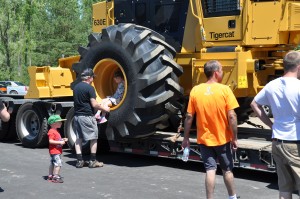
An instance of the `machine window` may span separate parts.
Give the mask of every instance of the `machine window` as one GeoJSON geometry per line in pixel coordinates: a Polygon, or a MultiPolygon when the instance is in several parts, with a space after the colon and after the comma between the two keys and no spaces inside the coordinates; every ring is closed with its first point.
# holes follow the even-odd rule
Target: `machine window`
{"type": "Polygon", "coordinates": [[[204,17],[208,18],[209,17],[227,16],[236,15],[240,15],[240,0],[202,0],[202,8],[204,13],[204,17]]]}
{"type": "Polygon", "coordinates": [[[155,27],[154,29],[159,32],[177,32],[178,30],[179,23],[180,9],[180,4],[171,4],[167,5],[157,5],[155,8],[154,23],[155,27]]]}

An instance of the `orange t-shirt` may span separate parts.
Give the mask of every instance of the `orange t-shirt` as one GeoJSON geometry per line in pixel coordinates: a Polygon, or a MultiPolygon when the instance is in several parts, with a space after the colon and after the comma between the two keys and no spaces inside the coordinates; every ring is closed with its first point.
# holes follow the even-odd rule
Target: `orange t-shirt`
{"type": "Polygon", "coordinates": [[[187,112],[193,115],[196,113],[197,135],[197,144],[203,144],[207,146],[217,146],[222,145],[232,140],[233,134],[230,129],[227,116],[229,110],[231,110],[240,107],[233,93],[229,87],[225,85],[218,83],[206,84],[208,83],[204,83],[194,87],[191,91],[190,96],[187,112]]]}

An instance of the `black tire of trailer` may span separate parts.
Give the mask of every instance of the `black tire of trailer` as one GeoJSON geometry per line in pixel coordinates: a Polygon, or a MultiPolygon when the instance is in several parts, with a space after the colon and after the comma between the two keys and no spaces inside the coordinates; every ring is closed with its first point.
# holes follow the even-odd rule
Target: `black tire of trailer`
{"type": "MultiPolygon", "coordinates": [[[[68,111],[65,119],[68,119],[65,121],[64,128],[64,136],[69,139],[67,143],[69,148],[74,152],[75,152],[75,149],[76,135],[74,131],[74,107],[73,107],[68,110],[70,111],[68,111]]],[[[82,154],[89,154],[90,152],[90,142],[84,142],[83,140],[82,147],[82,154]]]]}
{"type": "MultiPolygon", "coordinates": [[[[107,137],[110,141],[122,137],[126,137],[130,138],[143,137],[153,134],[158,129],[162,129],[167,128],[171,111],[167,107],[172,107],[172,103],[182,96],[183,90],[178,83],[178,78],[183,72],[182,67],[177,64],[173,59],[175,55],[175,50],[163,40],[165,38],[150,29],[132,24],[117,24],[119,25],[110,26],[102,30],[101,34],[91,34],[89,37],[89,45],[85,48],[80,48],[79,51],[81,58],[80,62],[73,65],[73,69],[77,74],[77,79],[73,85],[80,81],[80,75],[83,70],[87,68],[92,68],[97,71],[103,71],[100,64],[100,69],[95,67],[103,60],[111,59],[116,62],[126,78],[126,85],[127,91],[122,103],[118,108],[110,112],[106,132],[107,137]]],[[[107,96],[99,96],[104,99],[107,96]]]]}
{"type": "Polygon", "coordinates": [[[48,140],[47,131],[48,133],[47,114],[43,109],[43,105],[38,102],[27,102],[20,106],[18,110],[16,118],[16,127],[17,135],[24,147],[33,148],[45,147],[49,144],[48,140]]]}

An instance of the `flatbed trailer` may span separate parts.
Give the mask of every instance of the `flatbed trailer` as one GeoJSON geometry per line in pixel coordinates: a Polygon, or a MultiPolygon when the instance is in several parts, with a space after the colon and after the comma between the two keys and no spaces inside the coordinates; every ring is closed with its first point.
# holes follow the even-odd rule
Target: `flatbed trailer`
{"type": "Polygon", "coordinates": [[[60,115],[65,116],[68,110],[73,106],[73,102],[70,98],[52,99],[25,99],[24,96],[20,95],[0,94],[0,98],[6,105],[11,115],[9,122],[2,122],[0,119],[0,141],[7,141],[12,140],[18,138],[22,143],[26,147],[31,148],[44,147],[48,145],[48,140],[47,135],[48,129],[47,118],[52,114],[56,114],[60,115]]]}
{"type": "MultiPolygon", "coordinates": [[[[242,137],[238,141],[239,148],[234,154],[234,166],[236,167],[267,172],[276,172],[276,167],[272,157],[272,153],[271,131],[266,129],[254,129],[256,128],[248,129],[240,126],[238,133],[238,137],[242,137]],[[264,139],[262,135],[255,137],[257,133],[262,133],[265,137],[264,139]]],[[[135,139],[131,139],[119,141],[109,141],[110,151],[121,153],[128,153],[142,155],[175,159],[181,159],[183,152],[181,145],[183,140],[183,132],[178,133],[174,132],[166,132],[158,131],[153,135],[147,138],[135,139]]],[[[190,145],[190,152],[189,161],[202,162],[200,151],[196,140],[196,136],[195,132],[191,132],[190,145]]]]}
{"type": "MultiPolygon", "coordinates": [[[[0,99],[2,99],[8,107],[11,112],[11,120],[6,123],[1,122],[0,141],[5,141],[18,138],[24,146],[29,148],[44,147],[48,146],[47,135],[48,127],[47,122],[47,118],[54,113],[66,118],[68,113],[73,107],[73,101],[66,99],[60,101],[47,99],[25,99],[21,96],[7,95],[0,95],[0,99]]],[[[109,143],[106,149],[112,152],[127,153],[150,156],[175,159],[181,159],[183,152],[181,145],[183,140],[183,131],[177,132],[172,132],[156,131],[153,135],[142,138],[136,138],[113,140],[107,141],[101,133],[101,126],[99,125],[99,138],[100,143],[109,143]]],[[[272,157],[271,146],[271,130],[258,128],[248,125],[241,125],[238,129],[238,140],[239,148],[234,154],[234,166],[240,168],[270,172],[276,172],[275,164],[272,157]]],[[[195,130],[191,131],[190,145],[191,149],[189,161],[202,162],[198,144],[196,142],[196,135],[195,130]]],[[[61,131],[63,136],[68,137],[73,140],[69,146],[73,151],[75,139],[74,134],[66,134],[67,129],[72,126],[65,126],[61,131]]]]}

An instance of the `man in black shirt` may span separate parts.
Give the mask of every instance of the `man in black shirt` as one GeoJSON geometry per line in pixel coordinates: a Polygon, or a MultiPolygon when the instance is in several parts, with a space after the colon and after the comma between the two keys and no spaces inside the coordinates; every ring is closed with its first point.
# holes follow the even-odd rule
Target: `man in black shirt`
{"type": "Polygon", "coordinates": [[[110,108],[108,107],[104,107],[96,101],[96,95],[94,87],[91,86],[94,77],[95,77],[92,69],[89,68],[84,70],[81,74],[81,82],[76,85],[73,90],[74,102],[74,107],[75,113],[74,120],[76,139],[75,148],[77,156],[77,160],[76,167],[81,168],[83,167],[84,163],[82,156],[82,138],[86,141],[90,141],[90,145],[91,155],[89,163],[89,168],[103,167],[103,163],[96,160],[97,145],[98,133],[98,129],[96,120],[94,116],[94,110],[100,110],[105,112],[109,112],[110,108]]]}

